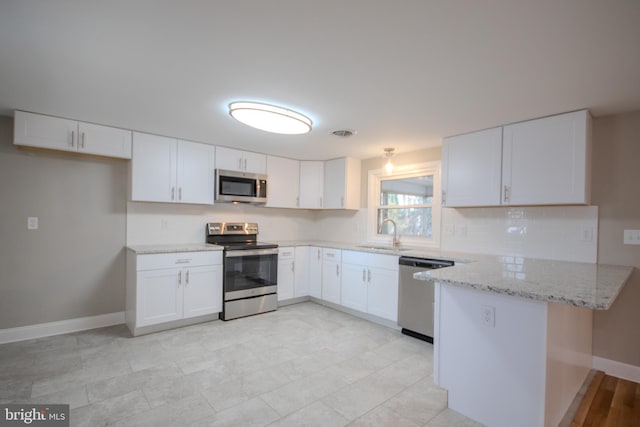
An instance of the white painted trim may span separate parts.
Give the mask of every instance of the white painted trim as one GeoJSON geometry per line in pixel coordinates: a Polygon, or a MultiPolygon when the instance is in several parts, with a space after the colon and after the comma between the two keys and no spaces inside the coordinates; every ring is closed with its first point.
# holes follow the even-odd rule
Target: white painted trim
{"type": "Polygon", "coordinates": [[[100,315],[59,321],[25,326],[5,329],[0,330],[0,344],[26,340],[93,329],[97,328],[123,324],[125,323],[125,318],[124,311],[100,315]]]}
{"type": "Polygon", "coordinates": [[[595,356],[593,356],[592,365],[593,369],[604,371],[606,374],[638,383],[640,383],[640,366],[631,365],[616,361],[595,356]]]}

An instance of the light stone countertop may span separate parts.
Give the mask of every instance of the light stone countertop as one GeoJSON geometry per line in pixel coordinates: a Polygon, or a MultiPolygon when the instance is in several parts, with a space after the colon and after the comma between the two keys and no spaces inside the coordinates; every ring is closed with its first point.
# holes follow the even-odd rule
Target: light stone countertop
{"type": "Polygon", "coordinates": [[[147,245],[136,245],[128,246],[127,249],[130,250],[139,255],[148,254],[173,253],[207,251],[222,251],[224,248],[218,245],[202,243],[192,243],[190,244],[169,244],[147,245]]]}
{"type": "Polygon", "coordinates": [[[497,256],[492,260],[484,260],[441,269],[422,272],[413,275],[416,279],[433,281],[463,287],[546,302],[553,302],[600,310],[609,309],[633,271],[633,267],[534,259],[510,256],[497,256]]]}
{"type": "MultiPolygon", "coordinates": [[[[398,251],[381,244],[353,243],[316,240],[297,240],[295,241],[269,241],[282,247],[313,246],[400,256],[410,256],[454,261],[457,265],[450,267],[417,273],[413,276],[421,280],[432,281],[479,290],[546,302],[553,302],[601,310],[609,309],[633,271],[633,267],[534,259],[515,256],[502,256],[449,252],[437,249],[402,247],[398,251]]],[[[222,246],[203,243],[188,244],[134,245],[126,247],[137,254],[149,254],[223,250],[222,246]]]]}

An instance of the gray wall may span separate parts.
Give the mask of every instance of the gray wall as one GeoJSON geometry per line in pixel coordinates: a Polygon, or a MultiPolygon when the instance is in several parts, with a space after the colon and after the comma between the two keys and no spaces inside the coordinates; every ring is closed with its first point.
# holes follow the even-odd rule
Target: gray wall
{"type": "Polygon", "coordinates": [[[640,111],[632,113],[594,119],[593,150],[592,204],[599,206],[598,259],[600,263],[627,265],[636,267],[631,278],[609,311],[596,311],[594,318],[593,355],[633,365],[640,366],[640,336],[638,330],[640,323],[640,246],[623,245],[623,229],[640,229],[640,111]]]}
{"type": "Polygon", "coordinates": [[[124,311],[125,249],[127,162],[55,152],[20,149],[13,145],[13,118],[0,116],[0,329],[124,311]],[[39,216],[40,228],[34,231],[27,231],[27,216],[39,216]]]}

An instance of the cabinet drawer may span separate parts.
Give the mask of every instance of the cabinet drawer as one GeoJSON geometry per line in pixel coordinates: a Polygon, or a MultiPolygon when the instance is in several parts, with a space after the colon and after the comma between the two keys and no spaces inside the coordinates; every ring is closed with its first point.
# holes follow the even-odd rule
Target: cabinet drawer
{"type": "Polygon", "coordinates": [[[174,253],[152,254],[146,254],[137,256],[137,271],[146,270],[179,267],[186,267],[204,265],[220,265],[222,262],[222,252],[204,251],[202,252],[188,252],[174,253]]]}
{"type": "Polygon", "coordinates": [[[341,249],[323,248],[323,259],[324,261],[328,261],[341,262],[341,249]]]}
{"type": "Polygon", "coordinates": [[[380,268],[398,271],[398,256],[394,255],[379,254],[356,251],[343,251],[342,256],[342,262],[350,264],[361,265],[373,268],[380,268]]]}
{"type": "Polygon", "coordinates": [[[295,248],[293,247],[279,247],[279,252],[278,257],[279,260],[292,259],[294,258],[295,254],[295,248]]]}

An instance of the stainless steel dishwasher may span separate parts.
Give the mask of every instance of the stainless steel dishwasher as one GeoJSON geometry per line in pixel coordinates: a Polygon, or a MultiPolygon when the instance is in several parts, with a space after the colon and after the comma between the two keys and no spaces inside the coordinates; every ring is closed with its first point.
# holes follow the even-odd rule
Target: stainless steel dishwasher
{"type": "Polygon", "coordinates": [[[434,282],[414,279],[413,274],[417,272],[453,266],[453,261],[408,257],[399,257],[399,286],[398,309],[398,323],[402,328],[402,333],[413,337],[433,343],[434,323],[434,282]]]}

